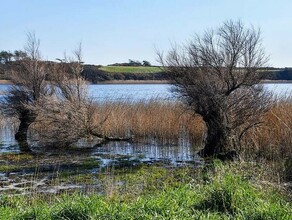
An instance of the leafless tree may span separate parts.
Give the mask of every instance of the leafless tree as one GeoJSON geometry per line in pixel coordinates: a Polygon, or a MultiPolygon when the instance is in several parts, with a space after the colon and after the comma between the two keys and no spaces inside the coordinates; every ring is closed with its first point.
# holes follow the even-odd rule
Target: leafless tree
{"type": "Polygon", "coordinates": [[[50,96],[43,96],[40,100],[30,107],[38,115],[37,122],[47,125],[42,129],[38,129],[41,142],[52,145],[58,143],[59,146],[68,145],[77,141],[78,139],[87,137],[93,134],[98,128],[98,122],[96,125],[95,114],[96,108],[94,103],[90,98],[87,93],[88,90],[87,85],[81,74],[83,68],[81,44],[74,52],[74,57],[69,58],[65,56],[65,58],[59,60],[62,62],[54,64],[54,70],[51,75],[51,84],[54,89],[54,95],[50,96]]]}
{"type": "Polygon", "coordinates": [[[212,156],[227,152],[230,148],[234,148],[240,145],[240,141],[243,136],[250,128],[259,124],[261,114],[267,110],[270,102],[269,96],[263,89],[259,83],[263,76],[262,72],[258,70],[266,65],[268,59],[261,43],[260,30],[245,27],[240,21],[227,21],[220,27],[214,30],[208,30],[201,36],[198,35],[186,45],[181,47],[177,46],[173,46],[172,50],[165,56],[161,53],[158,54],[160,61],[168,73],[174,85],[174,90],[187,105],[197,114],[201,115],[207,127],[207,133],[206,144],[200,154],[204,156],[212,156]]]}
{"type": "Polygon", "coordinates": [[[101,119],[97,116],[95,103],[87,94],[87,85],[81,74],[83,70],[81,43],[73,53],[73,57],[65,57],[57,62],[42,61],[39,48],[40,43],[33,33],[27,34],[27,42],[25,48],[27,56],[23,59],[15,61],[8,70],[14,84],[11,88],[1,104],[1,109],[4,114],[17,117],[20,121],[19,128],[15,136],[16,140],[18,141],[22,151],[31,151],[27,139],[28,130],[31,124],[34,123],[34,132],[38,135],[40,143],[62,146],[67,146],[77,141],[82,138],[93,136],[106,140],[126,140],[129,138],[115,138],[105,137],[100,134],[100,126],[106,119],[101,119]]]}
{"type": "Polygon", "coordinates": [[[106,137],[101,134],[100,128],[102,124],[107,118],[100,118],[97,113],[96,103],[89,96],[87,83],[81,75],[83,68],[81,44],[73,53],[74,56],[70,58],[66,57],[59,60],[62,62],[54,64],[54,70],[51,74],[51,83],[54,93],[52,96],[44,96],[35,103],[36,104],[29,106],[38,116],[36,120],[36,124],[40,124],[38,131],[40,141],[47,145],[69,146],[81,139],[98,137],[101,141],[108,140],[128,140],[129,138],[106,137]]]}
{"type": "Polygon", "coordinates": [[[1,104],[1,110],[7,115],[17,117],[20,121],[19,127],[15,137],[23,151],[30,151],[27,140],[27,134],[29,126],[35,121],[37,115],[28,106],[32,104],[37,102],[41,97],[46,96],[50,94],[50,89],[46,82],[46,78],[48,73],[48,63],[42,61],[39,46],[40,46],[40,42],[36,37],[34,33],[28,33],[25,48],[26,58],[21,60],[15,61],[11,67],[7,69],[13,83],[4,99],[1,104]]]}

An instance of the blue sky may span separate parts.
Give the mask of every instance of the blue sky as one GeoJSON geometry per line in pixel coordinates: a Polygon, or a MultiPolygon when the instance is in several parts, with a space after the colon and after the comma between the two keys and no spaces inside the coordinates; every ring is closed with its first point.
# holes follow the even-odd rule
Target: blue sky
{"type": "Polygon", "coordinates": [[[50,60],[62,57],[65,50],[68,55],[80,41],[83,45],[84,61],[87,63],[104,65],[116,62],[126,62],[130,59],[139,60],[148,60],[155,65],[155,48],[167,51],[171,42],[184,43],[197,33],[201,33],[206,29],[219,26],[228,19],[240,19],[247,25],[251,24],[262,29],[263,43],[270,58],[270,66],[281,67],[292,66],[292,0],[286,0],[155,0],[8,0],[0,0],[0,50],[8,50],[23,49],[26,37],[25,32],[34,31],[41,41],[41,49],[44,58],[50,60]]]}

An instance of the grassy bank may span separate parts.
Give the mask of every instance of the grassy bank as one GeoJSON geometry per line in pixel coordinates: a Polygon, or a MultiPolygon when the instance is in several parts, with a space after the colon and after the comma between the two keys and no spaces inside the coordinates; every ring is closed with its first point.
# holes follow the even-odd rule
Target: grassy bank
{"type": "Polygon", "coordinates": [[[139,81],[149,80],[158,81],[162,80],[164,81],[168,79],[166,72],[163,72],[160,67],[154,67],[132,66],[101,66],[89,65],[85,65],[83,70],[82,75],[87,80],[93,83],[98,83],[106,81],[111,81],[115,80],[120,81],[126,80],[139,81]]]}
{"type": "Polygon", "coordinates": [[[115,73],[153,73],[160,72],[162,71],[160,67],[153,67],[135,66],[103,66],[98,69],[108,72],[115,73]]]}
{"type": "Polygon", "coordinates": [[[204,168],[192,169],[185,168],[169,169],[158,167],[145,167],[130,173],[118,171],[113,175],[101,176],[103,191],[102,195],[75,193],[71,195],[65,194],[54,196],[41,195],[19,196],[8,196],[2,195],[0,199],[0,219],[155,219],[279,219],[292,219],[292,205],[289,201],[288,192],[283,189],[264,181],[260,175],[264,169],[258,165],[245,163],[225,164],[215,162],[204,168]]]}

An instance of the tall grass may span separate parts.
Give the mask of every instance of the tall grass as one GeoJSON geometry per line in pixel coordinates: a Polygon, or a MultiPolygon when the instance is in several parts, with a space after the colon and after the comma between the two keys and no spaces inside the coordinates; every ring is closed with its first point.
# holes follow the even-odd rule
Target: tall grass
{"type": "MultiPolygon", "coordinates": [[[[292,156],[292,97],[287,97],[286,99],[278,100],[275,104],[263,117],[261,126],[252,130],[253,138],[253,146],[257,149],[259,153],[270,159],[277,159],[277,157],[283,158],[287,156],[292,156]]],[[[245,144],[248,145],[248,143],[245,144]]]]}
{"type": "Polygon", "coordinates": [[[154,100],[135,102],[107,102],[97,106],[97,111],[96,120],[100,120],[107,119],[102,123],[101,132],[108,136],[133,136],[139,139],[143,138],[148,139],[154,138],[160,140],[165,143],[177,142],[179,138],[185,138],[197,145],[202,145],[202,138],[205,128],[200,117],[194,117],[192,112],[186,111],[185,107],[180,103],[164,101],[154,100]]]}
{"type": "Polygon", "coordinates": [[[286,98],[277,99],[274,105],[262,118],[262,122],[261,126],[255,128],[250,131],[247,135],[244,142],[243,147],[244,145],[243,153],[245,156],[249,156],[253,160],[265,160],[269,165],[270,175],[273,179],[278,178],[278,182],[285,181],[283,182],[292,181],[292,96],[286,96],[286,98]]]}
{"type": "MultiPolygon", "coordinates": [[[[173,102],[154,100],[135,102],[121,101],[105,102],[97,106],[96,120],[104,121],[101,126],[101,131],[108,136],[126,136],[133,135],[138,138],[156,138],[167,141],[174,141],[180,138],[189,138],[190,142],[202,146],[204,140],[206,129],[205,125],[201,117],[186,110],[185,106],[178,102],[173,102]]],[[[278,101],[266,114],[262,116],[262,123],[257,127],[250,130],[243,143],[243,151],[252,151],[271,159],[278,157],[282,158],[288,155],[292,155],[292,126],[292,97],[278,101]]]]}

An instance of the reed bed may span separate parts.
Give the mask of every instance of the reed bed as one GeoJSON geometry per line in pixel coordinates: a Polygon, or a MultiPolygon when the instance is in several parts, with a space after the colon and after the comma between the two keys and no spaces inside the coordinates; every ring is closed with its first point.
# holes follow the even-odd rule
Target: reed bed
{"type": "Polygon", "coordinates": [[[262,121],[263,121],[262,125],[257,128],[252,130],[254,138],[253,139],[253,143],[256,149],[267,158],[271,159],[284,158],[287,156],[292,156],[292,96],[285,99],[276,102],[274,106],[264,115],[262,121]]]}
{"type": "MultiPolygon", "coordinates": [[[[202,146],[206,135],[206,127],[201,117],[187,110],[185,106],[178,102],[159,101],[155,100],[136,102],[105,102],[95,108],[97,108],[95,120],[104,120],[100,128],[103,134],[110,136],[118,136],[122,137],[132,135],[137,138],[156,138],[168,142],[174,141],[183,138],[187,138],[193,145],[202,146]]],[[[242,150],[246,153],[256,154],[258,156],[262,155],[269,159],[277,159],[276,157],[282,158],[287,156],[292,155],[292,97],[290,97],[276,102],[271,109],[262,116],[262,122],[259,126],[252,129],[247,134],[242,144],[242,150]]]]}
{"type": "Polygon", "coordinates": [[[134,138],[148,140],[153,138],[161,141],[165,143],[169,143],[176,142],[180,139],[186,139],[195,144],[201,146],[202,144],[202,136],[205,130],[205,126],[201,118],[192,114],[192,112],[186,110],[185,106],[180,103],[176,102],[161,101],[154,99],[153,100],[136,102],[106,102],[97,106],[96,120],[104,121],[101,125],[101,132],[107,136],[117,136],[121,137],[134,136],[134,138]]]}
{"type": "MultiPolygon", "coordinates": [[[[182,138],[198,148],[203,146],[206,133],[206,127],[201,117],[186,110],[185,106],[178,102],[171,102],[155,100],[151,100],[146,102],[107,102],[97,106],[97,117],[106,119],[101,126],[101,131],[108,136],[126,136],[133,135],[135,138],[147,140],[154,138],[168,144],[173,143],[177,144],[182,138]]],[[[257,161],[267,164],[274,182],[281,182],[292,181],[292,97],[288,95],[286,99],[279,99],[274,104],[271,109],[262,116],[262,123],[248,132],[242,142],[240,149],[241,156],[244,160],[257,161]]]]}

